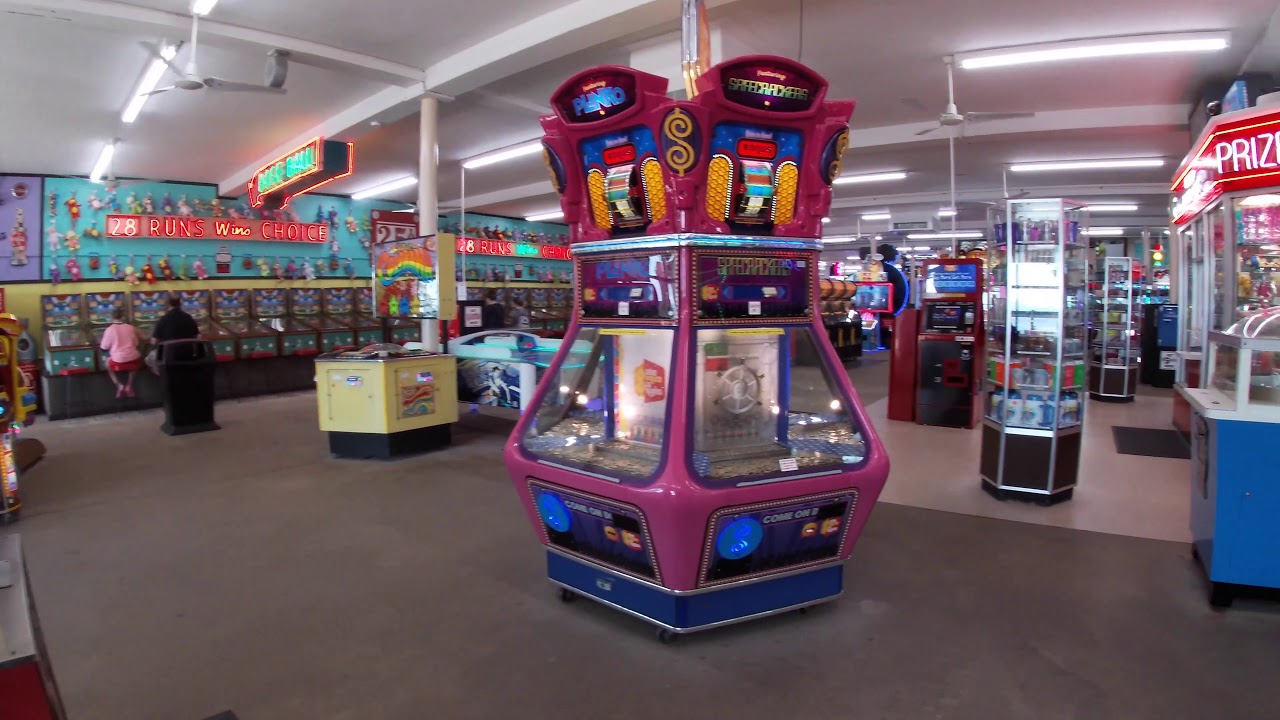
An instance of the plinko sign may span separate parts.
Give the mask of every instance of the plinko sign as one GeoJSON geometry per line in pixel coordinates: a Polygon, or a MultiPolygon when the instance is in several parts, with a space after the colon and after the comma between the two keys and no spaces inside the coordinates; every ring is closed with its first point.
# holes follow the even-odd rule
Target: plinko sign
{"type": "Polygon", "coordinates": [[[251,241],[323,243],[329,241],[329,225],[321,223],[317,224],[263,220],[204,218],[139,215],[107,215],[106,234],[107,238],[205,239],[251,241]]]}

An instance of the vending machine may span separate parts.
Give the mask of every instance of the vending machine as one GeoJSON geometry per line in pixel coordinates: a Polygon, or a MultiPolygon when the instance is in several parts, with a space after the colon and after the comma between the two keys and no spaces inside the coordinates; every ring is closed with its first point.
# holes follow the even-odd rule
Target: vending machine
{"type": "Polygon", "coordinates": [[[965,428],[975,427],[980,413],[982,314],[981,310],[982,260],[953,258],[925,261],[922,270],[923,290],[917,320],[917,379],[915,419],[918,424],[965,428]]]}

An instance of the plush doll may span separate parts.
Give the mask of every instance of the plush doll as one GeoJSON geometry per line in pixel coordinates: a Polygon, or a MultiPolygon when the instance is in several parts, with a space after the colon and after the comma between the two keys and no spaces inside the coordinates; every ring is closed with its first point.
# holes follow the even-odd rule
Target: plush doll
{"type": "Polygon", "coordinates": [[[193,215],[193,208],[188,204],[186,195],[181,195],[177,203],[177,211],[180,216],[188,217],[193,215]]]}
{"type": "Polygon", "coordinates": [[[161,208],[162,214],[168,216],[174,214],[175,209],[173,201],[170,194],[166,192],[163,197],[161,203],[161,208]]]}
{"type": "Polygon", "coordinates": [[[64,204],[67,208],[71,223],[70,226],[73,231],[76,230],[81,213],[80,205],[76,197],[76,193],[72,192],[64,204]]]}
{"type": "Polygon", "coordinates": [[[73,253],[77,252],[80,248],[80,239],[78,234],[74,230],[68,232],[64,237],[66,249],[73,253]]]}
{"type": "Polygon", "coordinates": [[[56,218],[57,213],[58,201],[59,196],[55,193],[50,193],[48,196],[48,213],[50,218],[56,218]]]}
{"type": "Polygon", "coordinates": [[[153,195],[149,193],[143,197],[142,204],[143,214],[151,215],[155,215],[155,207],[153,195]]]}
{"type": "Polygon", "coordinates": [[[221,218],[224,211],[220,199],[215,197],[209,202],[209,209],[210,213],[213,218],[221,218]]]}
{"type": "Polygon", "coordinates": [[[88,228],[84,232],[83,237],[91,239],[99,239],[101,236],[101,232],[96,228],[97,220],[94,220],[88,228]]]}
{"type": "Polygon", "coordinates": [[[136,270],[134,266],[131,264],[124,268],[125,280],[129,285],[135,286],[139,284],[140,280],[136,270]]]}
{"type": "Polygon", "coordinates": [[[348,231],[353,234],[357,232],[359,227],[356,220],[352,215],[348,215],[345,220],[348,231]]]}
{"type": "Polygon", "coordinates": [[[161,276],[164,280],[171,280],[175,279],[175,275],[168,257],[162,257],[158,262],[158,269],[161,276]]]}
{"type": "Polygon", "coordinates": [[[100,199],[97,192],[93,191],[87,200],[87,204],[92,211],[96,212],[100,212],[107,206],[102,199],[100,199]]]}
{"type": "Polygon", "coordinates": [[[271,269],[265,258],[258,258],[258,265],[261,277],[266,278],[271,277],[271,269]]]}
{"type": "Polygon", "coordinates": [[[284,280],[286,277],[284,267],[277,259],[272,266],[272,273],[277,280],[284,280]]]}
{"type": "Polygon", "coordinates": [[[60,283],[62,278],[61,271],[56,262],[51,262],[48,267],[49,269],[49,276],[51,284],[55,285],[60,283]]]}
{"type": "Polygon", "coordinates": [[[143,214],[144,207],[139,201],[135,193],[130,193],[126,201],[126,206],[129,214],[135,215],[139,215],[143,214]]]}
{"type": "Polygon", "coordinates": [[[73,257],[67,260],[65,264],[66,270],[71,280],[77,282],[83,279],[82,269],[77,259],[73,257]]]}
{"type": "Polygon", "coordinates": [[[301,272],[305,281],[314,281],[316,278],[316,273],[309,261],[304,260],[301,266],[301,272]]]}
{"type": "Polygon", "coordinates": [[[355,279],[356,275],[354,266],[351,260],[347,259],[344,263],[343,268],[344,273],[348,275],[351,279],[355,279]]]}
{"type": "Polygon", "coordinates": [[[47,232],[47,237],[45,247],[46,252],[56,253],[61,250],[61,243],[62,235],[58,233],[51,222],[47,232]]]}
{"type": "Polygon", "coordinates": [[[209,276],[204,264],[201,259],[197,258],[193,263],[192,267],[197,279],[200,280],[206,280],[209,276]]]}
{"type": "Polygon", "coordinates": [[[253,261],[251,255],[245,255],[242,259],[242,269],[246,270],[251,270],[253,267],[253,261]]]}
{"type": "Polygon", "coordinates": [[[113,212],[120,213],[121,208],[116,191],[108,191],[105,202],[106,207],[113,212]]]}
{"type": "Polygon", "coordinates": [[[328,223],[332,229],[337,229],[339,220],[339,214],[337,211],[335,206],[331,206],[327,218],[328,223]]]}
{"type": "Polygon", "coordinates": [[[123,275],[120,271],[121,269],[117,258],[113,255],[109,261],[108,268],[108,274],[113,278],[117,280],[123,280],[123,275]]]}
{"type": "Polygon", "coordinates": [[[323,224],[326,222],[325,217],[323,210],[319,205],[317,208],[315,220],[315,224],[323,224]]]}
{"type": "Polygon", "coordinates": [[[99,254],[95,252],[96,253],[90,253],[88,261],[88,268],[93,271],[99,270],[101,266],[101,260],[99,254]]]}
{"type": "Polygon", "coordinates": [[[150,259],[143,265],[141,271],[142,278],[150,285],[154,285],[157,281],[157,277],[150,259]]]}
{"type": "Polygon", "coordinates": [[[289,279],[298,279],[299,275],[299,269],[294,259],[290,259],[284,270],[285,276],[289,279]]]}

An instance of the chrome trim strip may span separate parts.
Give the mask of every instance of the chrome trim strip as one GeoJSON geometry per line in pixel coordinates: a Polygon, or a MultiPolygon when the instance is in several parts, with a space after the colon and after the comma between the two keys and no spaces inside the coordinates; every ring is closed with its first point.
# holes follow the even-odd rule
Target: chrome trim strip
{"type": "Polygon", "coordinates": [[[789,481],[834,475],[839,474],[846,471],[840,470],[831,470],[829,471],[817,472],[798,475],[791,475],[739,483],[734,487],[746,487],[763,485],[789,481]]]}
{"type": "Polygon", "coordinates": [[[623,482],[619,479],[569,466],[559,464],[540,459],[538,459],[537,463],[565,471],[592,477],[620,484],[623,482]]]}
{"type": "Polygon", "coordinates": [[[771,248],[793,250],[821,250],[823,246],[822,240],[810,238],[756,237],[750,236],[694,234],[690,233],[682,233],[657,236],[648,236],[578,243],[571,246],[571,251],[574,255],[602,253],[624,250],[656,249],[678,247],[739,247],[761,249],[771,248]]]}

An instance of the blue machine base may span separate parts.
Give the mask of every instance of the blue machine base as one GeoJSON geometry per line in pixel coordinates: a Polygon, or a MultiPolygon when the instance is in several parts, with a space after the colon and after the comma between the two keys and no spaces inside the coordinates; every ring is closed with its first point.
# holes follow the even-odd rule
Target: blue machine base
{"type": "Polygon", "coordinates": [[[548,576],[552,582],[574,593],[588,597],[675,633],[688,633],[803,608],[833,599],[841,594],[843,583],[843,563],[792,575],[732,585],[693,594],[678,595],[605,568],[549,551],[547,555],[548,576]]]}

